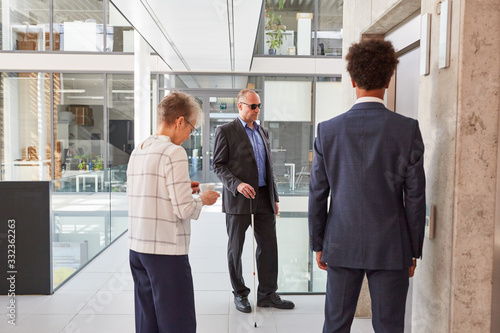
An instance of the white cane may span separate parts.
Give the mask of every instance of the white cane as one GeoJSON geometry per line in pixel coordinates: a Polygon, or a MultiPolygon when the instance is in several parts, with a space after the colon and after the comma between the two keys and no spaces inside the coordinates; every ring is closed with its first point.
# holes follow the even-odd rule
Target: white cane
{"type": "Polygon", "coordinates": [[[256,322],[257,310],[257,305],[256,307],[257,299],[256,278],[256,260],[255,255],[256,257],[255,248],[255,237],[254,218],[254,214],[252,208],[252,200],[250,197],[250,210],[251,216],[252,238],[252,243],[253,271],[254,293],[254,325],[255,329],[257,326],[256,322]]]}

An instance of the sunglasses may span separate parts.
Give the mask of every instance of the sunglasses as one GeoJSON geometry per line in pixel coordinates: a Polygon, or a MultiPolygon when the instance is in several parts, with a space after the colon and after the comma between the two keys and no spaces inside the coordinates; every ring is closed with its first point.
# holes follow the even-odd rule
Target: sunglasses
{"type": "Polygon", "coordinates": [[[257,104],[248,104],[244,102],[241,102],[241,103],[246,105],[250,107],[252,109],[250,110],[255,110],[257,108],[261,109],[262,108],[262,104],[261,103],[257,104]]]}

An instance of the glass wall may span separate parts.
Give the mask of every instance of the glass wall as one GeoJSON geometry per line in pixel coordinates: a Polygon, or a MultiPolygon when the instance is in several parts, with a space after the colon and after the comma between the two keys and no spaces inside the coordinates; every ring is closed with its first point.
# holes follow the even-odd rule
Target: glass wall
{"type": "Polygon", "coordinates": [[[321,0],[303,1],[266,0],[258,36],[256,54],[277,55],[322,56],[341,56],[342,40],[343,0],[321,0]]]}
{"type": "Polygon", "coordinates": [[[77,6],[74,1],[60,0],[53,0],[53,22],[54,50],[71,51],[76,51],[101,52],[108,49],[107,44],[105,48],[104,43],[108,44],[112,39],[112,34],[108,31],[104,31],[103,18],[104,20],[103,9],[103,0],[91,0],[79,1],[77,6]]]}
{"type": "MultiPolygon", "coordinates": [[[[63,74],[54,74],[54,109],[56,113],[54,131],[54,136],[56,151],[61,153],[61,173],[56,172],[55,179],[71,176],[83,171],[102,170],[104,166],[105,151],[104,94],[104,74],[77,74],[65,73],[63,74]]],[[[84,186],[92,186],[84,181],[84,186]]],[[[80,183],[76,188],[80,191],[80,183]]],[[[93,184],[96,189],[98,184],[93,184]]]]}
{"type": "Polygon", "coordinates": [[[48,1],[14,0],[0,0],[1,39],[2,37],[1,50],[15,50],[42,51],[50,49],[49,39],[50,13],[48,1]]]}
{"type": "Polygon", "coordinates": [[[113,4],[108,1],[105,1],[105,5],[107,9],[106,22],[108,27],[108,31],[112,34],[112,40],[110,37],[108,40],[107,51],[118,52],[134,52],[134,29],[116,8],[113,4]],[[111,46],[108,42],[112,42],[111,46]]]}
{"type": "Polygon", "coordinates": [[[318,0],[318,18],[317,23],[318,29],[316,33],[317,40],[316,43],[316,55],[333,56],[342,56],[342,40],[343,18],[343,0],[318,0]]]}
{"type": "Polygon", "coordinates": [[[264,125],[269,131],[273,162],[275,175],[279,193],[287,195],[308,195],[309,174],[312,161],[312,141],[313,107],[312,101],[313,83],[313,77],[266,77],[264,85],[264,96],[263,119],[264,125]]]}
{"type": "Polygon", "coordinates": [[[59,0],[47,1],[25,0],[0,0],[1,44],[1,50],[46,51],[113,52],[133,52],[133,29],[121,14],[108,0],[87,0],[77,1],[59,0]],[[52,40],[51,33],[52,26],[52,40]]]}
{"type": "Polygon", "coordinates": [[[126,171],[130,155],[135,146],[134,135],[134,77],[130,74],[109,74],[107,77],[108,96],[107,103],[108,131],[109,135],[109,144],[107,145],[109,169],[106,170],[105,179],[105,190],[110,192],[110,237],[112,241],[128,229],[128,216],[127,212],[128,206],[126,195],[126,171]]]}
{"type": "Polygon", "coordinates": [[[51,165],[51,129],[50,76],[46,73],[1,73],[0,104],[0,123],[1,133],[0,150],[1,174],[0,180],[14,180],[31,181],[50,180],[52,171],[51,165]]]}

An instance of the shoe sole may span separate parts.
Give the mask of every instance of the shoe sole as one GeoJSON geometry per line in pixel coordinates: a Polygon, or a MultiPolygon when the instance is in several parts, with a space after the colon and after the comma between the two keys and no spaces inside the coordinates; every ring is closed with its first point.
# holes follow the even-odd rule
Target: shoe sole
{"type": "Polygon", "coordinates": [[[293,306],[290,307],[288,306],[285,307],[279,306],[271,302],[263,302],[261,303],[257,303],[257,306],[260,307],[273,307],[278,309],[289,310],[287,309],[292,309],[295,307],[293,306]]]}

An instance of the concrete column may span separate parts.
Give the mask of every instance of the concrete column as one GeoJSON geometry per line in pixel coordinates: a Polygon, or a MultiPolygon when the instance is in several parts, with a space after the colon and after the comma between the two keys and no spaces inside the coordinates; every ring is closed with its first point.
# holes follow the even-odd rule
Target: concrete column
{"type": "Polygon", "coordinates": [[[151,87],[150,52],[150,48],[147,43],[136,30],[134,33],[134,109],[134,140],[136,146],[140,144],[155,130],[151,128],[151,87]]]}

